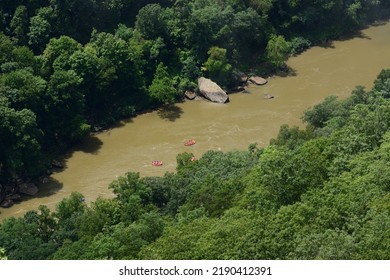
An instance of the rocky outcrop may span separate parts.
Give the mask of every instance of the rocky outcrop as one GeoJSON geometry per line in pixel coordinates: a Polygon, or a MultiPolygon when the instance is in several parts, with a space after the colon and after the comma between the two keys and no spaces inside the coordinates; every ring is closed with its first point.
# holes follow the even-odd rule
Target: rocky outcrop
{"type": "Polygon", "coordinates": [[[19,192],[23,194],[28,194],[26,195],[34,196],[38,191],[38,187],[33,183],[24,183],[19,185],[19,192]]]}
{"type": "Polygon", "coordinates": [[[243,84],[247,83],[248,79],[248,76],[244,73],[238,70],[234,71],[233,73],[235,77],[239,83],[243,84]]]}
{"type": "Polygon", "coordinates": [[[219,103],[223,103],[228,102],[229,98],[226,92],[219,86],[216,83],[209,79],[202,77],[198,79],[198,83],[199,91],[202,95],[208,99],[213,102],[219,103]]]}
{"type": "Polygon", "coordinates": [[[60,169],[64,168],[63,164],[60,162],[56,160],[52,160],[52,163],[51,161],[52,168],[56,168],[60,169]]]}
{"type": "Polygon", "coordinates": [[[263,85],[267,83],[267,80],[261,77],[257,76],[253,76],[249,78],[249,82],[250,81],[255,84],[258,85],[263,85]]]}
{"type": "Polygon", "coordinates": [[[4,208],[8,208],[14,205],[14,204],[13,200],[7,199],[3,200],[0,204],[0,207],[4,208]]]}
{"type": "Polygon", "coordinates": [[[187,90],[184,95],[185,95],[186,98],[190,100],[196,99],[194,98],[197,96],[195,92],[188,90],[187,90]]]}

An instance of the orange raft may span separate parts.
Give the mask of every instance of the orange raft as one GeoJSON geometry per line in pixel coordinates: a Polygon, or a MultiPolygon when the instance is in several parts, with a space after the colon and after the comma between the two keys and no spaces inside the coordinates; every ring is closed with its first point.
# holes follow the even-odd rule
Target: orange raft
{"type": "Polygon", "coordinates": [[[152,166],[162,166],[163,164],[163,162],[158,160],[154,160],[156,161],[152,161],[151,165],[152,163],[152,166]]]}
{"type": "Polygon", "coordinates": [[[189,139],[191,140],[187,140],[184,144],[186,146],[190,146],[195,144],[197,142],[193,139],[189,139]]]}

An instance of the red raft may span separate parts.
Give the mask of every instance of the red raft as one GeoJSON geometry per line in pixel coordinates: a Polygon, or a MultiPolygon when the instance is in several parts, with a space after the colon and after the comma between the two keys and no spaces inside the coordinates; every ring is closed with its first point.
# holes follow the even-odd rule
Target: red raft
{"type": "Polygon", "coordinates": [[[191,140],[187,140],[184,144],[186,146],[190,146],[195,144],[197,142],[193,139],[189,139],[191,140]]]}
{"type": "Polygon", "coordinates": [[[163,164],[163,162],[158,160],[154,160],[156,161],[152,161],[151,165],[152,163],[152,166],[162,166],[163,164]]]}

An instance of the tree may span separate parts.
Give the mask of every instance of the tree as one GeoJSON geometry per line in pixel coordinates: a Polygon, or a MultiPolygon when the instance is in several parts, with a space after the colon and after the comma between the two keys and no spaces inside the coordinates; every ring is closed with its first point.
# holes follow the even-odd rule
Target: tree
{"type": "Polygon", "coordinates": [[[157,2],[156,4],[149,4],[140,9],[136,18],[135,27],[146,39],[156,39],[160,37],[165,38],[167,33],[166,28],[167,28],[166,23],[163,17],[164,13],[164,9],[157,2]]]}
{"type": "Polygon", "coordinates": [[[231,77],[232,71],[232,66],[228,62],[226,55],[226,50],[218,47],[212,47],[208,52],[209,56],[208,60],[204,63],[204,68],[207,72],[210,78],[211,79],[221,85],[228,85],[231,77]]]}
{"type": "Polygon", "coordinates": [[[17,41],[20,45],[25,45],[27,42],[28,22],[28,14],[26,6],[21,5],[16,8],[14,15],[10,23],[10,26],[15,37],[17,41]]]}
{"type": "Polygon", "coordinates": [[[27,109],[17,110],[9,107],[9,102],[2,96],[0,96],[0,147],[2,147],[0,151],[0,164],[5,171],[16,176],[36,175],[43,170],[43,165],[42,163],[43,157],[40,144],[42,137],[42,132],[37,126],[35,113],[27,109]]]}
{"type": "Polygon", "coordinates": [[[28,35],[27,33],[29,39],[28,44],[32,47],[34,51],[39,52],[43,51],[51,36],[53,31],[52,23],[52,19],[53,11],[50,7],[41,8],[37,11],[37,15],[30,18],[30,27],[28,35]]]}
{"type": "Polygon", "coordinates": [[[48,137],[57,142],[60,146],[65,147],[70,144],[78,141],[87,135],[90,130],[90,125],[87,124],[84,118],[84,113],[85,99],[79,87],[82,80],[74,71],[71,70],[67,71],[55,71],[51,77],[48,84],[46,104],[45,106],[48,114],[44,124],[45,130],[48,134],[48,137]]]}
{"type": "Polygon", "coordinates": [[[316,105],[312,108],[305,111],[303,117],[302,116],[303,121],[304,121],[310,125],[314,126],[316,128],[320,128],[325,126],[327,121],[328,121],[337,114],[337,113],[340,109],[340,105],[342,105],[338,101],[336,96],[329,96],[325,98],[325,100],[321,103],[316,105]]]}
{"type": "Polygon", "coordinates": [[[0,32],[0,66],[6,62],[12,61],[10,58],[10,52],[11,54],[15,47],[15,43],[11,40],[11,38],[7,36],[0,32]]]}
{"type": "Polygon", "coordinates": [[[378,76],[374,83],[373,91],[378,93],[382,95],[385,98],[390,98],[390,69],[383,69],[378,76]]]}
{"type": "Polygon", "coordinates": [[[284,64],[288,57],[290,52],[290,48],[289,44],[284,38],[282,35],[278,35],[272,34],[267,44],[266,51],[268,60],[276,67],[279,68],[284,65],[284,64]]]}
{"type": "Polygon", "coordinates": [[[67,36],[62,36],[59,38],[52,38],[47,45],[43,53],[44,66],[48,69],[50,74],[52,74],[54,70],[69,70],[70,67],[69,62],[70,57],[74,52],[82,50],[81,44],[71,38],[67,36]]]}
{"type": "Polygon", "coordinates": [[[43,101],[45,95],[46,85],[46,81],[40,77],[33,75],[29,70],[23,69],[4,74],[0,78],[0,92],[5,96],[6,96],[12,107],[18,110],[29,109],[35,113],[38,118],[38,123],[43,117],[43,110],[44,106],[43,101]]]}
{"type": "Polygon", "coordinates": [[[177,91],[174,87],[171,79],[167,71],[167,67],[161,62],[157,67],[152,84],[150,85],[148,90],[151,97],[155,100],[166,104],[170,104],[175,102],[177,95],[177,91]]]}

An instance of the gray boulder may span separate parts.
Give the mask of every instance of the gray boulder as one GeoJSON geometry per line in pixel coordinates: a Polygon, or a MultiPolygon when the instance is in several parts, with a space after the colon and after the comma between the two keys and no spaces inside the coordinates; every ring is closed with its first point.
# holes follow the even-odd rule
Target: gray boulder
{"type": "Polygon", "coordinates": [[[219,86],[216,83],[209,79],[202,77],[201,76],[198,80],[198,84],[199,90],[202,95],[208,99],[213,102],[219,103],[223,103],[228,102],[229,98],[226,92],[219,86]]]}
{"type": "Polygon", "coordinates": [[[252,76],[254,77],[250,77],[249,80],[250,81],[255,84],[258,85],[263,85],[267,83],[267,80],[261,77],[257,76],[252,76]]]}
{"type": "Polygon", "coordinates": [[[239,83],[246,83],[248,80],[248,76],[244,73],[238,70],[235,70],[233,73],[235,77],[239,83]]]}
{"type": "Polygon", "coordinates": [[[38,188],[35,184],[31,183],[21,183],[23,184],[19,185],[19,192],[25,194],[33,196],[38,192],[38,188]]]}
{"type": "Polygon", "coordinates": [[[11,200],[5,199],[7,200],[5,200],[0,203],[0,207],[4,208],[8,208],[14,205],[14,202],[11,200]]]}
{"type": "Polygon", "coordinates": [[[63,164],[57,160],[52,160],[51,164],[53,168],[57,168],[61,169],[64,168],[63,164]]]}

